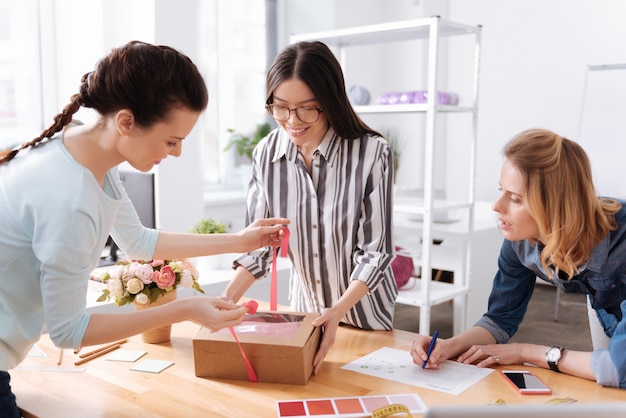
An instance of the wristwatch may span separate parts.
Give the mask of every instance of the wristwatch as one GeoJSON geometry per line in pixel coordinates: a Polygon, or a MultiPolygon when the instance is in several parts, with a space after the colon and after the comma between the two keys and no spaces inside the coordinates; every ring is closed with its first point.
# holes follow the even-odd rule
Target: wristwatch
{"type": "Polygon", "coordinates": [[[564,348],[559,346],[552,346],[546,351],[546,355],[545,353],[547,363],[551,370],[561,373],[558,367],[558,363],[562,356],[562,351],[563,353],[564,348]]]}

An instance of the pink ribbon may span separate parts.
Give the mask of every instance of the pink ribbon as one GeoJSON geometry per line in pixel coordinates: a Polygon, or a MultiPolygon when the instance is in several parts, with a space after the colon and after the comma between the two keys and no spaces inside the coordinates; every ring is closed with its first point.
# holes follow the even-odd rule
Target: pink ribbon
{"type": "MultiPolygon", "coordinates": [[[[272,265],[272,273],[270,295],[270,310],[275,311],[277,310],[277,267],[276,263],[277,253],[276,243],[274,243],[274,255],[272,265]]],[[[233,327],[228,327],[238,346],[246,366],[249,382],[258,382],[258,378],[240,343],[233,327]]],[[[286,226],[282,228],[283,235],[281,239],[280,250],[280,257],[286,257],[288,254],[289,230],[286,226]]],[[[242,305],[249,308],[248,313],[253,314],[257,312],[258,304],[255,300],[250,300],[242,305]]]]}
{"type": "MultiPolygon", "coordinates": [[[[249,382],[258,382],[257,376],[253,368],[244,351],[233,327],[228,327],[237,344],[242,355],[244,361],[246,365],[248,376],[249,382]]],[[[256,313],[258,307],[258,303],[254,300],[250,300],[242,305],[248,307],[248,313],[252,314],[256,313]]]]}
{"type": "MultiPolygon", "coordinates": [[[[272,271],[270,295],[270,310],[274,311],[277,310],[277,263],[276,242],[274,245],[274,255],[272,263],[272,271]]],[[[288,254],[288,247],[290,232],[286,226],[282,228],[283,235],[281,239],[280,252],[280,257],[286,257],[288,254]]]]}

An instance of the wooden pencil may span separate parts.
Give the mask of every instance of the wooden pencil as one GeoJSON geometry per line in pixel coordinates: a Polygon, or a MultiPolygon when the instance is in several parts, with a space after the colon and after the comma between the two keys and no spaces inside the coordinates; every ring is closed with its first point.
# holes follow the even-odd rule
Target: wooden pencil
{"type": "Polygon", "coordinates": [[[88,357],[85,357],[78,361],[74,363],[77,366],[82,364],[86,362],[102,356],[103,355],[115,350],[121,347],[122,346],[121,344],[117,344],[109,347],[105,349],[103,349],[88,357]]]}
{"type": "Polygon", "coordinates": [[[89,352],[79,355],[79,358],[83,358],[88,357],[94,354],[96,354],[107,349],[116,345],[121,345],[127,342],[129,340],[125,339],[124,340],[118,341],[89,352]]]}

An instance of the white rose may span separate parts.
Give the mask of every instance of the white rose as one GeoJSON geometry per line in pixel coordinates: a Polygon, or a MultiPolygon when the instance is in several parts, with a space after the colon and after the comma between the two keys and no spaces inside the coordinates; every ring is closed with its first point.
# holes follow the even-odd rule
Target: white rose
{"type": "Polygon", "coordinates": [[[134,271],[134,276],[141,280],[144,284],[150,284],[152,281],[151,276],[152,278],[153,269],[151,265],[147,264],[140,264],[134,271]]]}
{"type": "Polygon", "coordinates": [[[149,299],[147,295],[143,293],[138,293],[140,294],[137,294],[134,300],[136,303],[144,305],[149,303],[149,299]]]}
{"type": "Polygon", "coordinates": [[[135,277],[135,273],[138,268],[142,266],[142,264],[137,262],[133,261],[126,268],[126,281],[130,278],[135,277]]]}
{"type": "Polygon", "coordinates": [[[193,277],[190,271],[188,270],[183,270],[182,274],[181,272],[180,285],[184,288],[191,288],[193,285],[193,277]]]}
{"type": "Polygon", "coordinates": [[[124,267],[123,265],[117,265],[108,270],[108,272],[109,276],[113,279],[121,280],[124,267]]]}
{"type": "Polygon", "coordinates": [[[143,290],[144,286],[143,282],[139,279],[137,278],[133,278],[127,281],[127,289],[130,294],[137,294],[141,292],[143,290]]]}
{"type": "Polygon", "coordinates": [[[115,297],[120,297],[123,295],[124,291],[123,284],[121,280],[119,279],[114,279],[112,278],[107,281],[107,289],[109,292],[110,296],[115,297]]]}

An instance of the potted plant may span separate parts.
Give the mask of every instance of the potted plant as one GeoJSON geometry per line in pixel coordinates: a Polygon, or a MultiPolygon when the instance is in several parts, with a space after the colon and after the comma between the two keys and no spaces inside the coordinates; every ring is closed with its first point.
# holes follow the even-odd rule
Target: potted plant
{"type": "Polygon", "coordinates": [[[238,155],[245,161],[239,165],[243,189],[247,190],[250,179],[252,176],[252,154],[254,149],[261,139],[263,139],[272,130],[272,126],[266,122],[265,123],[257,124],[256,129],[250,137],[231,129],[226,130],[231,134],[229,141],[224,149],[226,151],[234,147],[238,155]]]}
{"type": "MultiPolygon", "coordinates": [[[[189,230],[189,232],[197,234],[208,234],[223,233],[227,232],[227,225],[223,222],[218,222],[209,217],[210,218],[203,218],[196,222],[189,230]]],[[[214,270],[221,268],[222,260],[222,255],[217,255],[196,257],[196,263],[199,270],[203,272],[205,271],[214,270]]]]}
{"type": "Polygon", "coordinates": [[[269,123],[265,122],[266,123],[257,124],[256,129],[251,137],[243,134],[233,129],[226,129],[231,134],[229,141],[224,149],[225,152],[234,146],[237,154],[246,158],[250,163],[252,160],[252,153],[258,142],[266,136],[273,129],[269,123]]]}
{"type": "MultiPolygon", "coordinates": [[[[198,283],[198,272],[195,266],[187,259],[180,260],[126,260],[119,263],[104,273],[99,279],[107,285],[97,302],[102,302],[113,299],[118,306],[133,304],[136,310],[140,310],[164,304],[177,299],[177,287],[192,288],[199,293],[205,293],[198,283]]],[[[147,343],[162,343],[170,340],[171,324],[145,331],[142,334],[143,341],[147,343]]]]}
{"type": "Polygon", "coordinates": [[[222,222],[217,222],[211,218],[203,218],[194,224],[189,230],[189,232],[199,234],[225,233],[227,230],[227,225],[222,222]]]}

